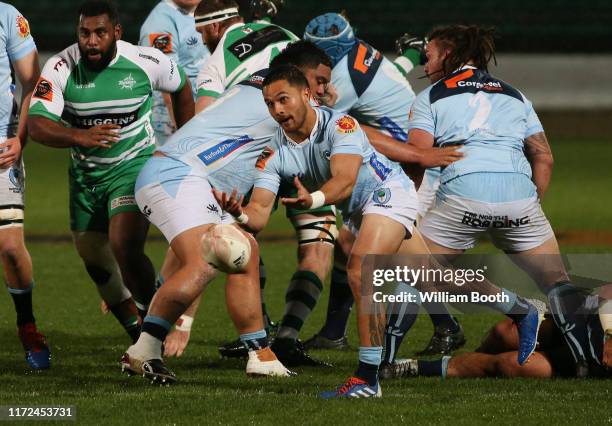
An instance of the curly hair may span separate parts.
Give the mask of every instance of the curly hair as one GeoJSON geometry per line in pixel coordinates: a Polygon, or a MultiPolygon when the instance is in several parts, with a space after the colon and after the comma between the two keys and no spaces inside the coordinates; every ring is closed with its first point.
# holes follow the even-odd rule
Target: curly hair
{"type": "Polygon", "coordinates": [[[428,35],[428,41],[437,40],[442,48],[450,50],[449,55],[443,60],[443,73],[447,75],[467,64],[472,63],[475,67],[488,71],[488,65],[492,58],[496,65],[497,63],[495,55],[495,28],[491,27],[487,28],[481,27],[474,25],[448,25],[434,28],[428,35]]]}

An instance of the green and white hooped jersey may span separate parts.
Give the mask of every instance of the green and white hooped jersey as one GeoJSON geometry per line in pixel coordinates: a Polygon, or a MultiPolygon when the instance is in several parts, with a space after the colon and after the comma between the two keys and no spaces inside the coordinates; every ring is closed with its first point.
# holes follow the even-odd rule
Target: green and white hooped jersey
{"type": "Polygon", "coordinates": [[[121,126],[120,139],[110,149],[71,147],[72,167],[94,177],[103,175],[114,167],[137,156],[145,150],[153,151],[154,139],[151,123],[151,97],[153,89],[172,93],[181,90],[186,80],[183,70],[171,59],[155,48],[137,46],[118,40],[116,56],[103,71],[95,72],[84,66],[77,43],[49,59],[45,65],[32,97],[29,114],[42,116],[55,121],[61,120],[69,126],[84,129],[103,124],[117,124],[121,126]]]}
{"type": "Polygon", "coordinates": [[[205,63],[197,77],[197,97],[208,96],[218,98],[223,92],[239,82],[248,78],[257,71],[268,68],[270,61],[290,43],[299,40],[292,32],[273,24],[259,21],[251,23],[239,23],[229,26],[215,50],[205,63]]]}

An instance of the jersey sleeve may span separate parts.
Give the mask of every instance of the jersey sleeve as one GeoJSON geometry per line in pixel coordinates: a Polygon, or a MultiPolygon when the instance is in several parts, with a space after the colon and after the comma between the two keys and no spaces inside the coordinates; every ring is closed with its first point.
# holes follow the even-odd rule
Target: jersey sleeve
{"type": "Polygon", "coordinates": [[[328,132],[327,136],[331,142],[331,149],[330,156],[338,154],[364,155],[364,145],[366,137],[365,134],[355,119],[347,114],[336,119],[335,123],[328,132]]]}
{"type": "Polygon", "coordinates": [[[37,48],[31,34],[29,24],[26,18],[17,11],[18,10],[11,6],[6,9],[7,12],[2,19],[4,20],[5,24],[3,25],[7,33],[6,48],[10,61],[14,62],[24,57],[37,48]]]}
{"type": "Polygon", "coordinates": [[[523,94],[523,97],[526,109],[527,123],[525,137],[525,139],[537,133],[544,132],[543,127],[534,109],[531,101],[529,101],[523,94]]]}
{"type": "Polygon", "coordinates": [[[187,79],[184,70],[176,62],[176,61],[155,48],[140,47],[146,54],[151,56],[155,60],[149,60],[143,63],[150,78],[153,90],[158,90],[164,92],[177,92],[182,89],[187,79]]]}
{"type": "Polygon", "coordinates": [[[281,180],[281,162],[279,150],[276,151],[269,147],[266,147],[260,154],[256,162],[256,170],[254,183],[254,187],[266,189],[277,195],[281,180]]]}
{"type": "Polygon", "coordinates": [[[429,98],[430,90],[425,90],[417,96],[410,110],[409,117],[408,130],[416,129],[420,129],[435,136],[435,122],[429,98]]]}
{"type": "Polygon", "coordinates": [[[169,15],[160,15],[157,20],[146,21],[141,28],[139,46],[151,47],[155,48],[172,58],[173,60],[178,61],[178,48],[179,35],[176,23],[171,20],[169,15]]]}
{"type": "Polygon", "coordinates": [[[197,97],[207,96],[217,98],[225,91],[225,84],[223,58],[223,49],[220,45],[206,61],[198,74],[196,82],[197,92],[197,97]]]}
{"type": "Polygon", "coordinates": [[[64,107],[64,98],[63,94],[70,72],[68,62],[62,56],[52,56],[46,63],[43,69],[36,85],[30,102],[29,115],[37,115],[45,117],[55,121],[60,121],[64,107]]]}

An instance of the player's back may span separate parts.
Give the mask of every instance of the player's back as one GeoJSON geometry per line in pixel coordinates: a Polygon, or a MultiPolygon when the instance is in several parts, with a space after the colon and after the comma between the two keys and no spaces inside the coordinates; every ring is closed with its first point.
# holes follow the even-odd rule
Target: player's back
{"type": "Polygon", "coordinates": [[[359,39],[354,47],[335,66],[332,71],[332,82],[336,88],[339,96],[334,109],[351,114],[361,122],[384,131],[397,140],[407,141],[408,114],[415,97],[414,92],[408,82],[393,63],[387,59],[377,50],[359,39]]]}
{"type": "Polygon", "coordinates": [[[234,187],[242,194],[246,194],[251,188],[255,171],[255,163],[262,150],[269,145],[272,137],[278,125],[270,115],[263,99],[261,88],[264,72],[256,74],[227,91],[211,106],[194,117],[169,138],[167,142],[159,151],[172,158],[177,159],[193,167],[194,172],[207,176],[212,186],[229,193],[234,187]]]}
{"type": "Polygon", "coordinates": [[[456,177],[472,173],[484,172],[503,173],[519,173],[531,177],[531,169],[523,151],[524,138],[543,130],[530,102],[515,88],[483,71],[470,67],[465,67],[428,88],[418,96],[411,111],[410,128],[420,128],[434,135],[436,146],[465,145],[461,150],[465,153],[465,157],[444,169],[441,178],[442,182],[446,182],[456,177]]]}

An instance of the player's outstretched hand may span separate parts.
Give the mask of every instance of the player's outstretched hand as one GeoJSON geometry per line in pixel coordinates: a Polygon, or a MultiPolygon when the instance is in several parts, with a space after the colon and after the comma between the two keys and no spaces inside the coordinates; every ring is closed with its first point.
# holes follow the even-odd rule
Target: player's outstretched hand
{"type": "Polygon", "coordinates": [[[447,166],[456,161],[461,159],[464,155],[463,153],[457,150],[459,146],[451,146],[453,147],[441,148],[431,148],[422,150],[423,156],[419,164],[424,168],[441,167],[447,166]]]}
{"type": "Polygon", "coordinates": [[[180,357],[183,353],[188,344],[190,337],[190,331],[188,331],[173,329],[167,336],[164,343],[164,357],[173,356],[180,357]]]}
{"type": "Polygon", "coordinates": [[[232,192],[229,197],[225,192],[217,190],[213,188],[212,190],[214,195],[222,210],[226,211],[235,217],[239,217],[242,213],[242,204],[244,200],[244,195],[238,196],[236,188],[232,192]]]}
{"type": "Polygon", "coordinates": [[[106,149],[111,148],[112,145],[120,140],[119,134],[120,126],[113,124],[101,124],[82,131],[81,132],[78,139],[78,145],[87,148],[104,148],[106,149]]]}
{"type": "Polygon", "coordinates": [[[303,186],[301,182],[296,175],[294,178],[294,184],[297,189],[297,197],[282,197],[280,202],[284,205],[300,209],[309,209],[311,206],[313,201],[309,191],[303,186]]]}
{"type": "Polygon", "coordinates": [[[21,143],[19,137],[14,137],[8,139],[0,144],[0,168],[8,168],[12,166],[20,157],[22,148],[21,143]]]}

